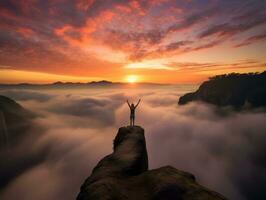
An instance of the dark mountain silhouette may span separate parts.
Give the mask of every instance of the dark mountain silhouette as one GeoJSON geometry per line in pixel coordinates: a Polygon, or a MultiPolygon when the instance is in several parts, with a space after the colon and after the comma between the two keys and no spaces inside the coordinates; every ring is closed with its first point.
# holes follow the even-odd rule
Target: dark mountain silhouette
{"type": "Polygon", "coordinates": [[[114,140],[113,149],[113,153],[103,158],[93,170],[91,175],[86,180],[82,186],[79,194],[76,200],[84,200],[131,199],[145,200],[149,199],[160,200],[196,200],[207,200],[205,199],[219,200],[226,199],[218,193],[209,190],[197,183],[193,175],[176,169],[170,166],[166,166],[158,169],[148,170],[148,159],[144,131],[145,130],[138,126],[131,127],[129,126],[120,128],[117,135],[114,140]]]}
{"type": "Polygon", "coordinates": [[[55,82],[51,84],[44,84],[46,85],[50,85],[65,86],[79,86],[77,85],[81,86],[83,85],[86,86],[84,85],[97,86],[103,86],[115,84],[119,84],[121,83],[117,83],[104,80],[100,80],[102,81],[94,81],[86,83],[74,82],[60,82],[62,81],[55,82]]]}
{"type": "Polygon", "coordinates": [[[251,73],[243,74],[233,73],[225,75],[220,75],[212,77],[207,81],[200,85],[199,89],[196,92],[188,93],[181,97],[180,98],[178,104],[182,105],[186,104],[192,101],[201,101],[219,106],[232,106],[236,108],[249,107],[262,107],[266,106],[266,71],[262,73],[251,73]]]}
{"type": "MultiPolygon", "coordinates": [[[[103,80],[101,81],[93,81],[87,84],[94,85],[98,86],[96,85],[104,85],[102,86],[108,85],[115,84],[110,81],[103,80]]],[[[116,84],[120,84],[118,83],[114,83],[116,84]]]]}
{"type": "MultiPolygon", "coordinates": [[[[2,144],[7,142],[12,143],[20,137],[27,131],[31,124],[30,121],[34,116],[34,114],[29,111],[25,109],[13,100],[7,97],[0,95],[0,126],[1,140],[2,144]]],[[[0,146],[3,147],[3,144],[0,146]]]]}
{"type": "MultiPolygon", "coordinates": [[[[15,89],[19,88],[24,89],[30,89],[49,88],[81,88],[100,87],[122,87],[130,85],[128,84],[130,83],[118,82],[113,82],[105,80],[100,80],[102,81],[93,81],[85,83],[75,82],[62,82],[60,81],[52,83],[44,84],[21,83],[17,84],[0,84],[0,89],[15,89]]],[[[137,85],[142,86],[151,86],[166,85],[168,84],[149,83],[136,83],[137,85]]]]}
{"type": "Polygon", "coordinates": [[[52,83],[44,84],[37,84],[27,83],[9,84],[0,84],[0,89],[10,89],[15,88],[13,89],[19,88],[26,89],[45,88],[65,88],[69,87],[73,88],[78,87],[76,88],[91,87],[95,87],[114,86],[120,86],[126,84],[124,83],[116,82],[112,82],[104,80],[100,80],[102,81],[94,81],[85,83],[75,82],[62,82],[60,81],[52,83]]]}

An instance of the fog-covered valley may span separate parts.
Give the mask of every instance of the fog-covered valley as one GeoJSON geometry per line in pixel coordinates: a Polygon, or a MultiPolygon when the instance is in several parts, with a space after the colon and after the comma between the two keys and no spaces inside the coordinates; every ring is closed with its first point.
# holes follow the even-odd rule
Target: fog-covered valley
{"type": "MultiPolygon", "coordinates": [[[[230,199],[242,200],[253,199],[264,199],[266,194],[263,188],[266,184],[266,162],[264,142],[266,138],[266,113],[260,110],[244,111],[234,111],[229,107],[221,108],[197,102],[182,106],[177,106],[178,98],[184,93],[195,90],[197,86],[186,85],[180,86],[169,85],[163,86],[141,88],[136,86],[125,88],[52,89],[36,89],[32,90],[20,89],[1,90],[0,94],[11,98],[36,115],[31,120],[33,128],[29,129],[20,141],[10,145],[8,154],[1,150],[1,165],[5,163],[6,155],[17,155],[28,154],[37,161],[29,163],[22,170],[8,171],[12,175],[1,190],[0,199],[9,200],[15,199],[19,196],[21,200],[36,199],[41,200],[74,199],[78,193],[80,186],[100,159],[112,151],[112,143],[119,127],[129,124],[129,110],[125,100],[136,102],[140,97],[142,100],[136,114],[136,123],[145,129],[145,133],[149,158],[149,165],[151,169],[167,165],[171,165],[179,169],[193,173],[200,183],[223,194],[230,199]]],[[[21,164],[26,157],[20,156],[14,156],[10,159],[22,159],[21,164]]],[[[3,175],[1,169],[0,176],[3,175]]]]}

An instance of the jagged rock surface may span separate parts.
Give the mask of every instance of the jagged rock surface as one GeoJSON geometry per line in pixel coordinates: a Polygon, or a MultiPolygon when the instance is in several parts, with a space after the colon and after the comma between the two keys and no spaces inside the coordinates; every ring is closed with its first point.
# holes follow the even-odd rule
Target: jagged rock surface
{"type": "Polygon", "coordinates": [[[137,126],[133,127],[124,127],[120,128],[114,142],[114,152],[101,160],[93,170],[91,176],[85,181],[77,198],[77,200],[108,200],[131,199],[145,200],[149,199],[156,200],[169,200],[173,199],[178,200],[205,200],[209,199],[214,200],[226,199],[220,195],[201,186],[195,181],[195,177],[191,174],[176,169],[170,166],[166,166],[158,169],[148,170],[148,159],[145,140],[144,131],[141,127],[137,126]]]}

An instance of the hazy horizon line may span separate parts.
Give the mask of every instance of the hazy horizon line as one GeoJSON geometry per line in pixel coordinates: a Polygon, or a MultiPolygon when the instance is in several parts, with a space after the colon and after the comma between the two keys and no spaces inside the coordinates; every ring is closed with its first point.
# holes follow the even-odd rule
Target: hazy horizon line
{"type": "Polygon", "coordinates": [[[186,85],[199,84],[205,81],[199,82],[183,83],[170,83],[152,82],[144,82],[146,81],[136,82],[132,83],[124,81],[111,81],[103,79],[103,80],[92,81],[84,82],[78,82],[64,81],[46,82],[9,82],[0,82],[0,85],[8,85],[12,86],[21,85],[38,85],[36,86],[48,85],[73,84],[79,84],[83,85],[90,84],[107,84],[119,84],[134,85],[145,84],[164,85],[181,85],[179,84],[186,85]]]}

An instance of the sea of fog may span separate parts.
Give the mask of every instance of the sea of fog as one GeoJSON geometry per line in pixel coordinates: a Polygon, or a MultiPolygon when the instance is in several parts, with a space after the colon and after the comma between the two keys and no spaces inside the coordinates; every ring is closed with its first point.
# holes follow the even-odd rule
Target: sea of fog
{"type": "Polygon", "coordinates": [[[15,199],[26,200],[34,199],[43,200],[56,200],[60,199],[69,200],[75,199],[83,182],[90,174],[92,169],[102,157],[112,152],[112,143],[119,127],[129,125],[129,109],[126,103],[127,98],[130,102],[136,102],[140,97],[142,101],[136,111],[136,124],[142,126],[145,130],[150,169],[168,165],[193,173],[201,184],[219,192],[231,199],[237,200],[260,199],[266,199],[266,158],[265,154],[266,128],[266,113],[255,111],[236,112],[229,108],[219,109],[215,107],[201,103],[193,103],[183,106],[178,106],[177,102],[180,95],[197,89],[198,85],[175,85],[146,87],[132,86],[120,88],[54,89],[2,89],[0,93],[15,100],[24,107],[36,113],[38,117],[33,122],[37,130],[27,135],[29,141],[34,138],[33,146],[28,146],[12,147],[14,152],[23,153],[23,148],[29,149],[37,156],[43,156],[40,162],[34,164],[13,178],[6,187],[1,189],[0,200],[11,200],[15,199]]]}

